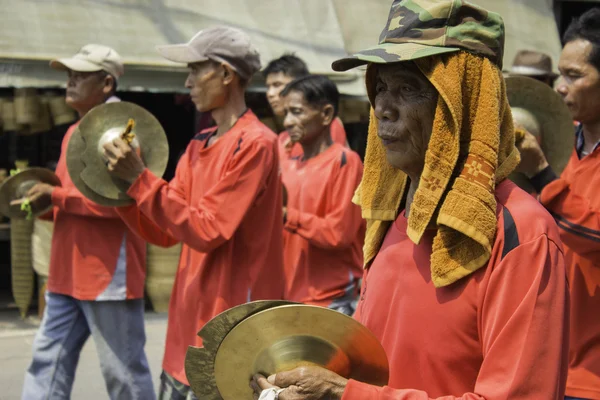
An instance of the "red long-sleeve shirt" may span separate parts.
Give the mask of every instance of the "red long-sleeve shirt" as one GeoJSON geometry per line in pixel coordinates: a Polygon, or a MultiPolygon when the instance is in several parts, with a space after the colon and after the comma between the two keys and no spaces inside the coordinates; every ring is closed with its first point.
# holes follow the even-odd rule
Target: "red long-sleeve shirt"
{"type": "Polygon", "coordinates": [[[206,144],[216,129],[209,129],[196,135],[179,161],[174,179],[168,183],[145,170],[129,189],[128,194],[136,200],[136,206],[120,209],[119,212],[126,222],[150,242],[164,247],[183,241],[182,252],[170,302],[167,335],[163,364],[163,369],[179,381],[188,384],[183,366],[188,345],[201,346],[203,341],[196,334],[212,317],[232,307],[253,300],[282,298],[284,289],[282,242],[282,199],[277,150],[277,137],[248,110],[230,130],[210,146],[206,144]]]}
{"type": "Polygon", "coordinates": [[[144,297],[146,247],[145,242],[127,227],[113,208],[99,206],[84,197],[76,188],[69,176],[66,165],[66,154],[68,142],[79,123],[70,126],[63,139],[61,154],[55,171],[63,186],[54,188],[52,195],[54,228],[47,286],[48,291],[71,296],[80,300],[120,300],[144,297]]]}
{"type": "Polygon", "coordinates": [[[509,400],[563,400],[567,368],[568,326],[568,296],[564,262],[558,230],[552,218],[536,200],[507,180],[498,185],[496,192],[498,227],[490,261],[487,266],[447,287],[435,288],[431,281],[430,258],[434,231],[428,231],[419,245],[415,245],[406,234],[407,220],[402,214],[392,225],[376,258],[365,275],[361,299],[355,317],[372,331],[380,340],[387,354],[390,365],[389,387],[377,387],[350,380],[342,400],[426,400],[430,399],[509,400]]]}
{"type": "Polygon", "coordinates": [[[540,200],[553,215],[560,229],[560,235],[565,251],[565,259],[570,286],[571,310],[569,367],[566,395],[590,399],[600,399],[600,319],[598,315],[600,308],[600,149],[598,148],[581,160],[575,150],[560,178],[551,182],[541,191],[540,200]]]}
{"type": "MultiPolygon", "coordinates": [[[[281,162],[286,161],[289,159],[300,159],[304,153],[300,143],[294,143],[290,148],[288,143],[289,139],[289,134],[287,131],[283,131],[278,135],[279,151],[279,157],[281,162]]],[[[332,141],[343,146],[347,146],[347,136],[342,122],[340,118],[335,118],[331,125],[330,132],[332,141]]]]}
{"type": "Polygon", "coordinates": [[[286,299],[315,305],[328,306],[334,298],[343,296],[348,290],[353,290],[362,274],[362,246],[364,239],[365,226],[359,207],[352,203],[351,199],[362,177],[362,163],[358,154],[334,142],[326,151],[306,161],[292,160],[282,165],[282,179],[288,193],[287,216],[284,233],[284,264],[286,272],[286,299]]]}

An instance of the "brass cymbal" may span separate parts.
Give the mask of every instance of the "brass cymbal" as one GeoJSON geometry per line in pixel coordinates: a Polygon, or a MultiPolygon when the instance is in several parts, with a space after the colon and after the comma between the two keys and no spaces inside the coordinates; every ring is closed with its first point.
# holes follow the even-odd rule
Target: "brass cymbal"
{"type": "MultiPolygon", "coordinates": [[[[530,130],[534,131],[539,128],[540,143],[548,162],[556,173],[560,174],[565,167],[572,153],[575,129],[570,111],[559,94],[549,86],[532,78],[521,76],[506,77],[507,96],[513,113],[513,119],[530,130]]],[[[509,178],[526,190],[532,191],[533,189],[526,178],[522,174],[514,172],[509,178]]]]}
{"type": "MultiPolygon", "coordinates": [[[[21,205],[9,205],[12,201],[25,198],[28,191],[37,183],[46,183],[55,186],[61,186],[60,180],[54,172],[49,169],[43,168],[28,168],[12,176],[4,181],[0,187],[0,213],[11,219],[25,219],[28,213],[21,209],[21,205]]],[[[47,207],[38,210],[32,209],[32,216],[36,217],[45,213],[52,209],[51,202],[47,207]]]]}
{"type": "Polygon", "coordinates": [[[371,332],[357,321],[341,313],[326,308],[307,305],[288,305],[273,308],[260,312],[247,318],[234,327],[225,338],[218,349],[215,361],[215,378],[218,390],[224,400],[252,400],[254,395],[248,384],[254,374],[260,373],[266,376],[298,367],[315,365],[323,367],[345,377],[376,385],[384,385],[388,383],[389,373],[388,361],[383,347],[371,332]]]}
{"type": "Polygon", "coordinates": [[[264,300],[262,301],[254,301],[234,307],[219,314],[205,324],[198,334],[203,340],[203,347],[199,347],[189,346],[186,354],[185,365],[186,376],[191,387],[197,398],[207,400],[222,400],[217,388],[214,376],[214,363],[217,350],[228,333],[239,323],[250,316],[264,310],[283,305],[295,304],[297,303],[279,300],[264,300]]]}
{"type": "Polygon", "coordinates": [[[117,207],[124,206],[134,203],[133,199],[128,198],[116,200],[104,197],[94,191],[82,181],[80,174],[84,170],[85,165],[81,159],[81,156],[85,150],[86,146],[85,142],[82,137],[78,127],[76,128],[71,137],[67,146],[67,155],[66,153],[67,168],[70,178],[78,190],[87,198],[97,204],[109,207],[117,207]]]}
{"type": "MultiPolygon", "coordinates": [[[[129,102],[114,102],[100,105],[94,108],[83,117],[78,127],[86,149],[80,155],[81,163],[76,163],[70,167],[70,174],[79,176],[82,182],[95,192],[104,198],[115,200],[132,200],[126,193],[130,185],[126,182],[113,176],[108,172],[102,153],[103,144],[118,137],[124,132],[129,120],[133,119],[135,123],[132,133],[136,136],[130,145],[139,152],[149,170],[157,176],[163,176],[168,160],[168,144],[165,132],[157,119],[144,108],[129,102]]],[[[82,144],[76,141],[72,142],[74,146],[82,144]]],[[[102,205],[111,205],[106,203],[98,203],[102,205]]],[[[85,196],[87,191],[81,191],[85,196]]]]}

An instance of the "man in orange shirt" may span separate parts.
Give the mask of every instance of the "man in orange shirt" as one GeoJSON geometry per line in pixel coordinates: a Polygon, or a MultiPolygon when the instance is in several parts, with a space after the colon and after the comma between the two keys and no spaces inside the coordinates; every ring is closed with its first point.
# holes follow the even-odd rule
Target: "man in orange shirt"
{"type": "MultiPolygon", "coordinates": [[[[30,201],[42,203],[52,202],[54,226],[45,310],[41,325],[33,345],[33,360],[26,375],[22,399],[69,399],[81,349],[90,335],[94,340],[110,399],[155,399],[152,380],[144,349],[145,341],[144,318],[144,295],[146,248],[144,241],[127,227],[113,208],[101,207],[88,200],[78,191],[68,175],[66,164],[67,145],[79,122],[69,128],[64,138],[56,172],[62,183],[62,188],[39,183],[29,191],[30,201]]],[[[50,65],[56,69],[68,71],[66,102],[82,117],[95,106],[107,102],[120,101],[115,95],[117,80],[124,72],[120,56],[111,48],[99,45],[86,45],[72,58],[53,60],[50,65]]]]}
{"type": "Polygon", "coordinates": [[[562,95],[574,118],[582,123],[576,128],[573,153],[565,169],[559,177],[553,172],[533,135],[527,134],[521,149],[523,154],[521,166],[540,196],[540,200],[553,215],[560,229],[560,235],[565,251],[565,258],[570,286],[571,308],[569,367],[566,394],[572,399],[600,399],[600,320],[597,313],[600,308],[600,297],[597,292],[600,282],[600,60],[600,8],[593,8],[571,23],[564,35],[564,45],[559,62],[559,68],[562,78],[556,89],[562,95]]]}
{"type": "Polygon", "coordinates": [[[299,159],[292,159],[282,165],[282,180],[288,194],[287,204],[284,208],[284,264],[286,272],[286,299],[331,308],[349,315],[353,315],[358,294],[358,283],[362,273],[362,246],[364,238],[364,224],[359,207],[352,203],[352,198],[362,176],[362,163],[358,154],[332,141],[330,130],[338,112],[339,93],[334,83],[324,76],[307,75],[290,82],[280,94],[284,108],[284,125],[292,141],[302,146],[303,156],[299,159]]]}
{"type": "Polygon", "coordinates": [[[378,44],[332,64],[338,72],[367,63],[367,94],[373,107],[363,177],[355,197],[368,221],[364,255],[367,264],[359,304],[354,317],[373,332],[380,341],[389,359],[389,380],[384,388],[340,376],[329,370],[311,366],[278,373],[266,378],[257,374],[251,383],[256,395],[277,392],[279,400],[321,400],[454,400],[562,400],[567,373],[568,291],[559,232],[550,214],[531,196],[506,179],[520,161],[501,69],[505,28],[500,16],[462,0],[395,0],[378,44]]]}
{"type": "MultiPolygon", "coordinates": [[[[280,94],[287,84],[297,78],[305,76],[309,74],[308,68],[305,62],[297,56],[290,54],[285,54],[279,58],[272,60],[262,72],[266,81],[267,91],[266,96],[273,112],[277,118],[284,118],[284,107],[280,94]]],[[[297,159],[302,157],[302,146],[298,143],[293,141],[290,136],[286,131],[281,131],[278,138],[279,143],[280,161],[285,161],[289,159],[297,159]]],[[[335,118],[331,125],[331,137],[333,141],[347,147],[348,145],[345,130],[342,122],[339,118],[335,118]]]]}
{"type": "Polygon", "coordinates": [[[115,175],[131,183],[128,193],[136,202],[135,206],[119,209],[122,218],[149,242],[168,247],[181,240],[183,248],[170,302],[168,327],[159,399],[194,399],[185,374],[184,361],[188,345],[201,346],[203,341],[196,333],[213,317],[225,310],[248,301],[264,299],[282,299],[284,290],[282,233],[283,229],[282,198],[276,136],[247,108],[244,98],[245,89],[252,76],[260,67],[259,55],[244,32],[233,28],[218,26],[198,32],[187,44],[158,47],[159,52],[167,59],[187,64],[190,70],[186,85],[199,112],[210,112],[217,126],[197,133],[178,163],[175,178],[167,183],[146,169],[140,157],[120,139],[106,145],[105,153],[109,161],[108,169],[115,175]]]}

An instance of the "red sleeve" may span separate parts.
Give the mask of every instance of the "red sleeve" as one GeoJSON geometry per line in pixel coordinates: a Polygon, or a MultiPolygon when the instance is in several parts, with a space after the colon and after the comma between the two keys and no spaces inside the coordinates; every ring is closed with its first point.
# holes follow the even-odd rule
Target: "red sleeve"
{"type": "Polygon", "coordinates": [[[331,125],[331,135],[332,141],[346,147],[349,147],[346,134],[345,129],[341,120],[338,116],[331,125]]]}
{"type": "Polygon", "coordinates": [[[146,241],[152,244],[162,247],[170,247],[180,242],[180,241],[172,237],[164,231],[141,212],[136,205],[125,207],[116,208],[118,214],[128,227],[146,241]]]}
{"type": "MultiPolygon", "coordinates": [[[[600,204],[593,204],[593,199],[589,199],[573,190],[571,186],[563,179],[559,179],[552,182],[545,187],[540,196],[540,200],[545,207],[551,212],[561,229],[569,234],[561,234],[561,239],[565,245],[581,256],[588,256],[599,251],[598,249],[600,240],[600,204]]],[[[589,182],[593,185],[592,181],[589,182]]]]}
{"type": "Polygon", "coordinates": [[[326,248],[337,248],[350,246],[354,242],[363,222],[359,206],[352,203],[352,198],[362,176],[362,163],[356,158],[346,153],[348,160],[347,164],[341,167],[333,182],[328,183],[331,192],[329,197],[333,199],[331,209],[322,217],[288,207],[285,229],[298,234],[315,246],[326,248]]]}
{"type": "MultiPolygon", "coordinates": [[[[534,399],[563,400],[567,368],[569,304],[563,255],[558,245],[543,235],[532,241],[522,244],[506,255],[491,274],[488,284],[482,287],[478,320],[483,356],[483,360],[478,377],[472,392],[466,393],[459,397],[451,396],[433,397],[420,390],[377,387],[354,381],[350,381],[341,400],[449,400],[454,399],[475,400],[498,399],[525,400],[534,399]]],[[[455,371],[460,374],[460,368],[455,371]]]]}
{"type": "Polygon", "coordinates": [[[98,205],[84,197],[76,188],[68,189],[61,187],[56,187],[52,192],[52,203],[63,211],[67,213],[83,216],[105,218],[120,218],[113,207],[106,207],[98,205]]]}
{"type": "MultiPolygon", "coordinates": [[[[188,195],[180,188],[176,187],[153,175],[149,170],[145,170],[129,189],[128,194],[135,199],[141,212],[173,238],[181,241],[198,251],[207,252],[219,246],[231,238],[258,195],[266,187],[266,178],[276,162],[275,149],[259,141],[255,141],[243,147],[235,154],[229,166],[216,185],[194,204],[189,204],[188,195]]],[[[218,173],[216,170],[209,173],[218,173]]],[[[200,175],[195,179],[201,179],[200,175]]]]}
{"type": "MultiPolygon", "coordinates": [[[[118,214],[128,227],[149,243],[163,247],[170,247],[180,242],[169,234],[141,212],[137,205],[131,205],[133,206],[123,207],[117,209],[118,214]]],[[[177,165],[174,177],[168,184],[170,190],[177,193],[180,198],[187,198],[185,183],[187,179],[187,171],[189,164],[189,147],[181,157],[177,165]]]]}

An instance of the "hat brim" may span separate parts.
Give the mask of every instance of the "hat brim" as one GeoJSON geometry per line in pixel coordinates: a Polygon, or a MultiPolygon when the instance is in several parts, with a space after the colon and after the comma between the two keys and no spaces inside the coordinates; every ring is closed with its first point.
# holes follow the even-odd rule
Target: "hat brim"
{"type": "Polygon", "coordinates": [[[210,58],[198,54],[187,44],[176,44],[174,45],[169,45],[157,46],[156,49],[160,55],[168,60],[179,63],[187,64],[206,61],[210,58]]]}
{"type": "Polygon", "coordinates": [[[559,74],[552,71],[548,72],[548,71],[539,70],[536,68],[513,66],[509,71],[505,71],[508,75],[513,76],[519,76],[538,77],[536,78],[543,77],[548,77],[554,79],[558,78],[559,74]]]}
{"type": "Polygon", "coordinates": [[[353,68],[370,63],[383,64],[408,61],[435,55],[459,51],[459,47],[451,47],[431,46],[418,43],[385,43],[363,50],[352,55],[335,61],[331,64],[334,71],[346,71],[353,68]]]}
{"type": "Polygon", "coordinates": [[[510,106],[514,108],[522,108],[532,113],[541,126],[542,136],[541,147],[549,163],[558,175],[565,167],[572,153],[572,147],[567,144],[572,143],[575,131],[571,113],[559,94],[554,91],[551,87],[530,77],[514,76],[505,79],[507,95],[510,106]]]}
{"type": "Polygon", "coordinates": [[[73,58],[61,58],[61,59],[50,60],[50,67],[59,70],[70,70],[80,72],[95,72],[103,70],[102,67],[90,62],[81,59],[73,58]]]}

